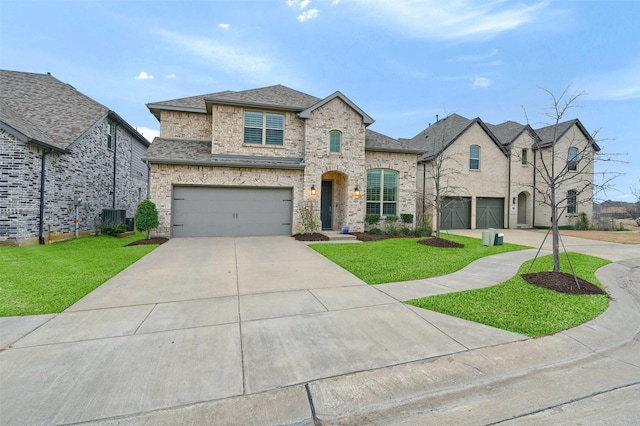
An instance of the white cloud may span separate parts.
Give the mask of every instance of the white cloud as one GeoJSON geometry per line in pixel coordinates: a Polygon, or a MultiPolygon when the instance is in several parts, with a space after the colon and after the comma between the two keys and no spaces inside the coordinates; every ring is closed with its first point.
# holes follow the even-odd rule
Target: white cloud
{"type": "Polygon", "coordinates": [[[485,88],[489,87],[492,83],[493,82],[489,79],[484,77],[477,77],[479,78],[475,78],[474,83],[473,81],[472,88],[474,89],[481,88],[485,88]]]}
{"type": "Polygon", "coordinates": [[[299,4],[299,0],[286,0],[286,2],[287,6],[291,7],[295,7],[299,4]]]}
{"type": "Polygon", "coordinates": [[[159,136],[159,130],[147,128],[148,127],[136,127],[136,130],[141,134],[150,142],[152,142],[154,138],[159,136]]]}
{"type": "Polygon", "coordinates": [[[168,79],[175,79],[176,77],[177,76],[173,73],[169,74],[167,74],[166,77],[168,79]]]}
{"type": "Polygon", "coordinates": [[[251,43],[247,48],[241,44],[227,45],[216,39],[177,33],[164,30],[158,30],[158,34],[162,37],[181,54],[187,54],[203,62],[212,67],[230,74],[237,74],[253,80],[269,80],[274,66],[270,59],[273,55],[256,45],[251,43]],[[255,51],[261,54],[252,53],[255,51]]]}
{"type": "Polygon", "coordinates": [[[300,9],[305,9],[311,2],[311,0],[303,0],[300,4],[300,9]]]}
{"type": "Polygon", "coordinates": [[[304,12],[300,14],[297,18],[300,22],[304,22],[311,19],[316,18],[318,15],[318,9],[311,9],[309,10],[304,12]]]}
{"type": "Polygon", "coordinates": [[[474,39],[491,36],[514,29],[538,18],[542,10],[549,4],[551,0],[543,0],[530,4],[519,2],[493,1],[480,3],[474,0],[450,0],[446,2],[439,0],[355,0],[362,14],[373,20],[375,24],[410,36],[438,40],[474,39]]]}
{"type": "Polygon", "coordinates": [[[640,99],[640,61],[637,61],[624,68],[609,71],[603,74],[583,78],[575,84],[577,86],[584,87],[588,99],[603,100],[611,100],[616,101],[621,100],[640,99]]]}
{"type": "Polygon", "coordinates": [[[225,30],[230,28],[230,24],[224,23],[222,23],[218,25],[220,28],[225,29],[225,30]]]}
{"type": "Polygon", "coordinates": [[[143,71],[138,76],[134,77],[139,80],[152,80],[154,79],[153,75],[148,74],[148,73],[143,71]]]}

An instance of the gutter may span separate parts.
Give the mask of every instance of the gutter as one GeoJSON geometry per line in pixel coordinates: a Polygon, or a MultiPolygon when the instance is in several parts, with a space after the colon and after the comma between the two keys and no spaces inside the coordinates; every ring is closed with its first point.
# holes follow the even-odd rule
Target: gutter
{"type": "Polygon", "coordinates": [[[114,121],[113,149],[114,153],[113,154],[113,168],[112,197],[112,209],[116,209],[116,183],[117,161],[117,137],[118,123],[114,121]]]}

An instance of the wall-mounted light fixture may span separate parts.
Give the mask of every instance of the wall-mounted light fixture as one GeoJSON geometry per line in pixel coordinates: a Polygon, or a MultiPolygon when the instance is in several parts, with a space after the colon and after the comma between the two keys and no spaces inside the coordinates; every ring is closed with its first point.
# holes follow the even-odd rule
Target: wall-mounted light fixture
{"type": "Polygon", "coordinates": [[[512,200],[512,204],[514,204],[515,206],[516,202],[516,197],[513,197],[512,200]]]}
{"type": "Polygon", "coordinates": [[[360,195],[360,191],[358,186],[357,185],[354,189],[354,195],[355,197],[359,197],[360,195]]]}
{"type": "Polygon", "coordinates": [[[310,189],[311,196],[312,195],[316,195],[316,189],[314,184],[313,183],[310,189]]]}

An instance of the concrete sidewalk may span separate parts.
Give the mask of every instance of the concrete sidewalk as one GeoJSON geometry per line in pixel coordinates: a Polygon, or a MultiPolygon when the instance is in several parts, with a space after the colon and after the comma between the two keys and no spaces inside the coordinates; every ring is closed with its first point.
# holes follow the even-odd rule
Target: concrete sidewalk
{"type": "MultiPolygon", "coordinates": [[[[607,312],[588,324],[545,338],[533,339],[405,305],[398,300],[496,283],[512,276],[523,261],[533,256],[535,251],[514,252],[482,259],[451,276],[411,282],[369,286],[300,243],[286,237],[171,240],[57,316],[0,319],[3,345],[12,345],[0,353],[0,419],[3,424],[63,424],[85,422],[107,424],[309,424],[322,419],[323,424],[408,423],[424,424],[438,411],[439,423],[466,423],[455,417],[466,404],[478,404],[484,416],[468,416],[466,424],[483,424],[536,412],[542,417],[540,409],[560,406],[590,395],[610,397],[617,388],[618,404],[631,397],[637,398],[640,380],[640,361],[637,356],[640,309],[638,289],[640,259],[613,264],[599,270],[599,277],[614,297],[607,312]],[[523,404],[488,388],[524,391],[537,382],[541,394],[523,404]],[[572,385],[560,392],[543,392],[549,380],[579,382],[588,376],[595,387],[572,385]],[[501,400],[494,410],[487,410],[484,404],[492,398],[501,400]]],[[[625,256],[625,248],[607,248],[607,255],[625,256]]]]}

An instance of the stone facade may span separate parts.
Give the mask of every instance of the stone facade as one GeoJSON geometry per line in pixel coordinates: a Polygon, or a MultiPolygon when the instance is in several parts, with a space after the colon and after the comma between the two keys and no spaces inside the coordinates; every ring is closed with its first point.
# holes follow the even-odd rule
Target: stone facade
{"type": "MultiPolygon", "coordinates": [[[[102,209],[113,207],[114,150],[106,147],[107,119],[97,124],[69,147],[67,153],[48,153],[45,158],[45,189],[44,232],[45,241],[71,238],[74,234],[74,222],[75,216],[74,197],[82,197],[82,203],[78,208],[79,228],[83,234],[95,231],[102,209]]],[[[22,142],[6,132],[0,132],[0,244],[29,244],[38,242],[39,228],[40,188],[42,155],[47,149],[35,144],[22,142]]],[[[142,163],[141,156],[146,148],[124,128],[118,126],[116,130],[116,174],[115,209],[125,209],[127,217],[133,216],[139,202],[146,197],[148,190],[148,174],[146,165],[142,163]]]]}

